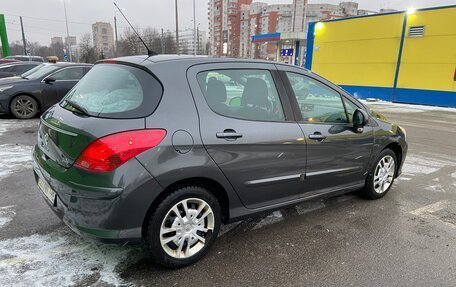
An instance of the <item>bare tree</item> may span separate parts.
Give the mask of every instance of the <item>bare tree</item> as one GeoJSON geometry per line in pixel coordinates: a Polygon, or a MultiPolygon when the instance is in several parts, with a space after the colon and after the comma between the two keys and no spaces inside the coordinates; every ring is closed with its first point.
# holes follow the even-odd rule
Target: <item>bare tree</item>
{"type": "Polygon", "coordinates": [[[82,37],[81,36],[79,48],[80,46],[80,61],[82,62],[89,63],[93,63],[97,61],[99,57],[95,47],[93,46],[92,41],[92,37],[90,33],[86,33],[82,37]]]}

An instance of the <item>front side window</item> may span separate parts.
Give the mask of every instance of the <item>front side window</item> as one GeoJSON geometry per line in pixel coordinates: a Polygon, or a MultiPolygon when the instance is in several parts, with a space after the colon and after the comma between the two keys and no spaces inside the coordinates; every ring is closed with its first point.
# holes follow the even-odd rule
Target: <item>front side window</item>
{"type": "Polygon", "coordinates": [[[285,120],[284,113],[275,84],[269,71],[265,70],[217,70],[202,72],[197,76],[200,87],[209,106],[213,111],[221,115],[236,118],[249,120],[272,121],[281,121],[285,120]]]}
{"type": "Polygon", "coordinates": [[[339,93],[317,81],[303,75],[290,72],[286,73],[297,101],[304,121],[311,123],[346,123],[348,122],[341,96],[339,93]]]}
{"type": "Polygon", "coordinates": [[[343,98],[345,106],[345,110],[346,109],[349,122],[349,123],[353,123],[353,115],[356,110],[360,108],[354,104],[354,103],[349,100],[345,98],[343,98]]]}
{"type": "Polygon", "coordinates": [[[81,79],[83,75],[83,68],[81,67],[73,67],[69,68],[65,68],[51,75],[51,77],[57,81],[61,81],[70,80],[76,81],[81,79]]]}

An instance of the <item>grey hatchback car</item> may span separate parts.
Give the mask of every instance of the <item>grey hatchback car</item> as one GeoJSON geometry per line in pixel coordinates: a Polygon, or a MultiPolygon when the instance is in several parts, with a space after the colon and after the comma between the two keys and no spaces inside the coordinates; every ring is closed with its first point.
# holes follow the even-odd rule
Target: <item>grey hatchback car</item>
{"type": "Polygon", "coordinates": [[[72,230],[86,237],[123,244],[145,242],[155,262],[171,268],[181,267],[196,262],[205,254],[214,242],[222,224],[309,200],[355,191],[370,199],[379,199],[388,192],[399,174],[407,152],[406,134],[403,128],[389,122],[381,115],[372,111],[339,87],[311,72],[298,67],[264,61],[252,60],[162,55],[149,57],[138,56],[99,61],[91,70],[64,98],[41,116],[37,144],[34,149],[34,174],[41,193],[51,208],[72,230]]]}

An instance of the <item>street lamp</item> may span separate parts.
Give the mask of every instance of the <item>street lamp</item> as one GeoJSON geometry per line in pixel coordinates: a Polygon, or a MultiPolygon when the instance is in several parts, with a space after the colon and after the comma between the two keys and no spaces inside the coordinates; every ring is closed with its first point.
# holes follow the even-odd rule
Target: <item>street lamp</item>
{"type": "MultiPolygon", "coordinates": [[[[115,36],[115,54],[117,58],[118,55],[118,40],[117,23],[116,16],[119,11],[119,10],[116,10],[114,16],[114,20],[115,36]]],[[[125,8],[121,8],[120,10],[123,11],[125,11],[125,8]]]]}
{"type": "Polygon", "coordinates": [[[63,0],[64,11],[65,17],[66,26],[67,38],[67,52],[69,56],[69,61],[72,62],[71,48],[70,43],[69,34],[68,21],[67,17],[66,2],[67,1],[63,0]]]}
{"type": "Polygon", "coordinates": [[[197,26],[196,21],[196,7],[195,0],[193,0],[193,14],[194,30],[194,53],[195,57],[197,54],[196,45],[197,37],[197,33],[196,28],[197,30],[196,24],[197,26]]]}

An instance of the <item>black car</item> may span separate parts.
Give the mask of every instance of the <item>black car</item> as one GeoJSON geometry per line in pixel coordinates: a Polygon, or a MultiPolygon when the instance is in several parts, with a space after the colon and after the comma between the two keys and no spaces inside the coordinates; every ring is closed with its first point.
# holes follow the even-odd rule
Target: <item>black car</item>
{"type": "Polygon", "coordinates": [[[2,59],[6,59],[22,61],[31,61],[36,62],[43,63],[44,61],[43,57],[39,56],[35,56],[19,55],[16,55],[12,56],[8,56],[2,59]]]}
{"type": "Polygon", "coordinates": [[[217,237],[220,225],[308,200],[355,191],[370,199],[378,199],[387,194],[401,170],[407,151],[405,130],[371,110],[345,91],[314,73],[294,66],[253,60],[175,56],[135,56],[99,62],[60,103],[53,106],[42,115],[33,157],[35,178],[45,200],[72,230],[82,235],[108,242],[128,243],[145,242],[154,261],[168,267],[181,267],[197,261],[206,253],[217,237]]]}
{"type": "Polygon", "coordinates": [[[17,77],[0,79],[0,113],[11,114],[18,118],[23,119],[33,118],[39,111],[43,112],[48,108],[61,100],[70,89],[91,69],[92,65],[88,64],[64,63],[51,64],[49,63],[44,63],[17,77]]]}
{"type": "Polygon", "coordinates": [[[0,67],[0,78],[4,78],[9,77],[18,76],[34,68],[41,64],[38,62],[11,62],[13,63],[1,64],[0,67]]]}

